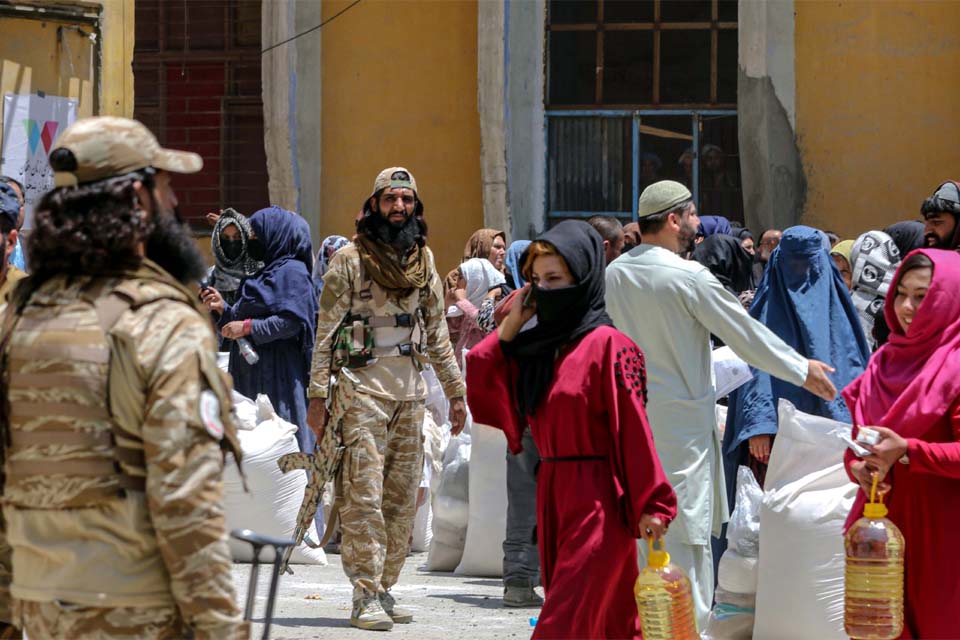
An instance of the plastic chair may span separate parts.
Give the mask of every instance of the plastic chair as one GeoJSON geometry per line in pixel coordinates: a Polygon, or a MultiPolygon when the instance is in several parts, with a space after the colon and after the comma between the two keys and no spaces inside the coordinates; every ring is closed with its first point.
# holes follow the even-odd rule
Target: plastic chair
{"type": "Polygon", "coordinates": [[[286,550],[296,544],[294,540],[260,535],[248,529],[237,529],[230,532],[233,538],[249,543],[253,550],[253,558],[250,573],[250,577],[244,612],[244,620],[249,622],[252,618],[256,594],[260,563],[260,553],[264,547],[269,546],[274,548],[275,554],[266,609],[264,616],[264,628],[262,636],[262,640],[268,640],[277,592],[281,565],[286,550]]]}

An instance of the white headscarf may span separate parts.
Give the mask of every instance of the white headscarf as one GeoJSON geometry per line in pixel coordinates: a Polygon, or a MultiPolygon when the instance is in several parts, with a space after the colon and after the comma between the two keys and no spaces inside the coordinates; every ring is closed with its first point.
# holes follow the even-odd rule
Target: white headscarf
{"type": "MultiPolygon", "coordinates": [[[[505,278],[502,272],[496,269],[493,264],[484,258],[470,258],[459,265],[459,270],[466,282],[466,290],[467,298],[475,307],[479,308],[490,290],[499,285],[505,284],[505,278]]],[[[447,317],[458,317],[464,313],[454,304],[447,309],[447,317]]]]}
{"type": "Polygon", "coordinates": [[[873,350],[877,345],[872,333],[877,315],[883,313],[885,299],[888,293],[901,258],[898,247],[890,236],[880,231],[868,231],[860,236],[854,244],[850,252],[850,261],[852,268],[852,288],[851,295],[868,342],[873,350]]]}

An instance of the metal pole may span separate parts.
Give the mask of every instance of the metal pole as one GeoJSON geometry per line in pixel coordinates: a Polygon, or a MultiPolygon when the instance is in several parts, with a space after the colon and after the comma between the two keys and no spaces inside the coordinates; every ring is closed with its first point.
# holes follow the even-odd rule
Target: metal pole
{"type": "Polygon", "coordinates": [[[275,546],[275,557],[265,614],[264,631],[262,636],[263,640],[268,640],[273,614],[280,573],[280,567],[282,563],[282,557],[285,550],[283,547],[275,546]]]}
{"type": "Polygon", "coordinates": [[[639,129],[640,117],[638,112],[634,112],[632,118],[632,160],[633,164],[632,169],[632,199],[631,208],[632,214],[631,218],[634,222],[638,221],[639,180],[640,171],[639,142],[639,129]]]}
{"type": "Polygon", "coordinates": [[[699,190],[700,145],[700,113],[694,112],[691,117],[692,121],[693,135],[693,151],[694,155],[693,162],[692,190],[694,201],[698,214],[704,214],[705,212],[700,211],[699,190]]]}
{"type": "Polygon", "coordinates": [[[261,546],[253,545],[253,557],[244,615],[244,620],[250,621],[252,619],[254,606],[256,587],[259,570],[259,561],[261,546]]]}

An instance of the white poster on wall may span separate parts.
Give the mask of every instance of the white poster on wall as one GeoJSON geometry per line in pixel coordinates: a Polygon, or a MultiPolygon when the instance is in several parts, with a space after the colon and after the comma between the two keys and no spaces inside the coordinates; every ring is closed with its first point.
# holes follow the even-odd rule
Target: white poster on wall
{"type": "Polygon", "coordinates": [[[65,128],[75,121],[78,101],[70,98],[44,95],[25,95],[6,93],[3,102],[3,137],[0,167],[0,174],[13,177],[25,185],[26,213],[24,228],[32,229],[33,209],[36,202],[53,187],[53,172],[48,163],[48,156],[56,139],[65,128]]]}

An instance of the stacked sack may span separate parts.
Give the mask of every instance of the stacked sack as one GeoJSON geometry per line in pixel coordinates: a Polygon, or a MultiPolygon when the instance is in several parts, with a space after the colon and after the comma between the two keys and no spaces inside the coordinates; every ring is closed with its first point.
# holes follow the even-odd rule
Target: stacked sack
{"type": "MultiPolygon", "coordinates": [[[[298,513],[303,500],[307,483],[306,471],[295,470],[285,474],[278,468],[277,461],[282,455],[299,452],[296,436],[297,426],[280,418],[266,395],[259,394],[256,403],[234,391],[234,406],[238,424],[238,434],[243,455],[243,467],[249,492],[245,492],[243,483],[232,456],[227,457],[224,472],[225,505],[227,529],[249,529],[264,535],[283,538],[292,538],[298,513]]],[[[291,559],[291,563],[327,565],[327,560],[323,550],[302,544],[295,549],[291,559]]],[[[251,545],[230,538],[229,542],[234,561],[248,562],[252,560],[251,545]]],[[[319,541],[320,537],[314,524],[306,535],[308,540],[319,541]]],[[[272,560],[272,550],[263,551],[262,560],[272,560]]]]}
{"type": "Polygon", "coordinates": [[[426,567],[429,571],[453,571],[461,561],[466,538],[469,513],[469,465],[471,449],[471,436],[465,432],[450,439],[443,456],[442,467],[436,493],[432,496],[432,537],[426,567]]]}
{"type": "Polygon", "coordinates": [[[434,371],[428,367],[422,373],[428,392],[424,430],[425,444],[425,476],[429,474],[429,499],[418,510],[414,536],[414,550],[421,546],[416,528],[426,526],[425,518],[429,515],[429,542],[427,542],[427,531],[422,531],[424,547],[429,550],[425,569],[432,571],[453,571],[461,561],[466,537],[469,512],[469,465],[471,454],[470,420],[460,436],[450,437],[451,426],[448,421],[449,403],[445,397],[434,371]],[[436,432],[430,422],[434,424],[439,432],[439,444],[436,432]]]}
{"type": "Polygon", "coordinates": [[[727,548],[720,560],[718,571],[718,587],[715,594],[716,603],[711,613],[702,636],[703,640],[750,640],[753,635],[755,608],[758,580],[758,564],[760,541],[760,509],[763,493],[752,471],[748,467],[742,466],[738,468],[735,508],[727,527],[727,548]]]}
{"type": "Polygon", "coordinates": [[[422,499],[418,506],[415,518],[411,547],[411,551],[416,552],[428,551],[433,537],[432,527],[433,513],[431,496],[438,490],[443,467],[443,454],[445,446],[445,440],[449,440],[449,428],[445,434],[443,428],[436,423],[432,412],[426,410],[423,427],[424,463],[423,474],[418,498],[422,499]]]}
{"type": "Polygon", "coordinates": [[[844,639],[844,573],[845,559],[843,526],[859,487],[851,482],[844,467],[843,458],[852,425],[800,412],[790,402],[780,399],[779,425],[766,476],[760,515],[762,535],[756,617],[754,636],[757,640],[816,640],[844,639]]]}

